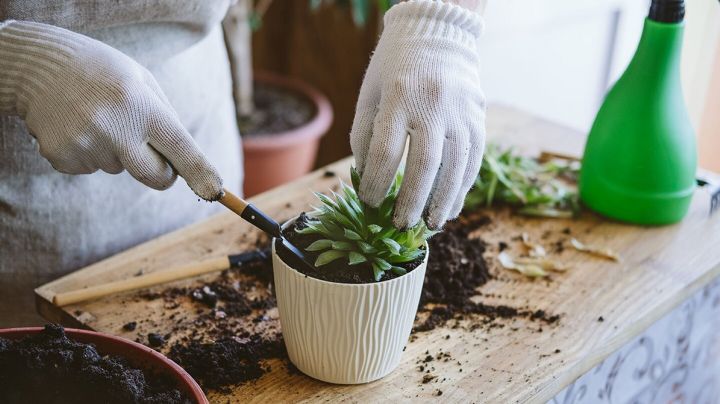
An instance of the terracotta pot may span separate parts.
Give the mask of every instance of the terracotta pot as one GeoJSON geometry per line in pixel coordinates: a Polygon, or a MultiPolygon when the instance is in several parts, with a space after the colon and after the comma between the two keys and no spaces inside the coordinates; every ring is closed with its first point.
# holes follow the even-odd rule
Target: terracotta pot
{"type": "Polygon", "coordinates": [[[284,262],[275,251],[275,242],[273,242],[273,267],[275,291],[284,341],[291,361],[300,371],[314,378],[327,382],[341,384],[357,384],[370,382],[381,378],[392,372],[398,366],[410,334],[417,311],[430,252],[426,243],[426,253],[423,262],[409,273],[387,281],[363,284],[334,283],[310,277],[296,270],[284,262]]]}
{"type": "Polygon", "coordinates": [[[320,139],[328,131],[333,119],[333,114],[331,105],[327,98],[314,88],[299,80],[263,72],[257,72],[254,80],[276,87],[284,88],[304,96],[314,104],[315,114],[311,120],[299,127],[281,133],[259,134],[242,138],[245,174],[244,179],[244,193],[246,197],[254,195],[302,176],[311,170],[314,164],[320,139]]]}
{"type": "MultiPolygon", "coordinates": [[[[83,343],[90,343],[95,345],[99,353],[106,355],[112,355],[124,358],[134,367],[167,374],[176,380],[178,386],[190,399],[199,404],[208,404],[209,402],[200,387],[188,373],[173,361],[152,349],[138,343],[119,337],[92,331],[66,328],[65,333],[71,339],[83,343]]],[[[20,328],[0,329],[0,337],[8,339],[18,339],[31,334],[42,332],[43,327],[26,327],[20,328]]]]}

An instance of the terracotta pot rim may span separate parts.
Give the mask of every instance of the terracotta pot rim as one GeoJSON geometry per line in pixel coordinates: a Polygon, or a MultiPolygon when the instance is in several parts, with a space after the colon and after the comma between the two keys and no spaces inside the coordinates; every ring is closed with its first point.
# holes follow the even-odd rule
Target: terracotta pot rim
{"type": "MultiPolygon", "coordinates": [[[[65,328],[65,332],[69,337],[78,336],[86,336],[91,343],[93,342],[89,340],[105,341],[111,344],[127,348],[132,351],[139,351],[143,354],[150,357],[152,361],[157,362],[161,368],[165,368],[169,373],[173,373],[186,387],[191,398],[200,404],[209,404],[204,392],[194,379],[181,367],[175,362],[158,352],[150,348],[138,343],[125,338],[104,333],[94,331],[70,328],[65,328]]],[[[40,333],[45,327],[18,327],[10,328],[0,329],[0,337],[20,337],[40,333]]]]}
{"type": "Polygon", "coordinates": [[[250,136],[242,136],[243,148],[254,149],[272,149],[283,148],[322,137],[327,131],[332,123],[333,117],[332,107],[327,97],[310,85],[300,80],[263,71],[254,72],[256,81],[269,84],[274,86],[287,88],[304,96],[315,105],[315,115],[307,122],[295,128],[277,133],[257,134],[250,136]]]}

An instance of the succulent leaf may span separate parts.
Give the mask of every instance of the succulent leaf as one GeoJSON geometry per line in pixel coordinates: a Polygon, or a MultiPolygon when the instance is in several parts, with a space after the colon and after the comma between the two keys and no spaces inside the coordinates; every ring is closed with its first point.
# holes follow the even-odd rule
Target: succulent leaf
{"type": "Polygon", "coordinates": [[[381,269],[377,264],[373,263],[372,266],[373,271],[375,280],[379,282],[384,274],[384,270],[381,269]]]}
{"type": "Polygon", "coordinates": [[[480,171],[471,190],[465,198],[464,209],[472,210],[482,205],[489,206],[498,202],[518,206],[518,213],[535,216],[554,217],[566,217],[575,216],[580,212],[579,196],[568,183],[576,179],[580,168],[580,162],[555,159],[544,162],[518,154],[511,148],[503,149],[495,144],[487,144],[480,171]]]}
{"type": "Polygon", "coordinates": [[[407,273],[407,270],[404,268],[396,266],[391,267],[391,271],[397,275],[403,275],[407,273]]]}
{"type": "Polygon", "coordinates": [[[398,254],[402,248],[400,244],[394,240],[393,240],[389,238],[380,239],[393,253],[398,254]]]}
{"type": "Polygon", "coordinates": [[[379,282],[387,274],[401,275],[407,272],[403,265],[422,258],[426,252],[424,248],[426,240],[435,233],[429,230],[423,221],[408,229],[402,230],[395,228],[392,222],[393,211],[402,178],[401,174],[397,175],[386,196],[378,207],[371,207],[360,200],[357,190],[360,184],[360,174],[353,168],[351,172],[352,187],[341,182],[339,192],[333,192],[328,196],[324,194],[316,194],[320,203],[313,213],[307,227],[298,231],[303,234],[318,234],[322,239],[307,247],[308,251],[321,252],[316,261],[316,266],[322,266],[345,256],[349,265],[365,264],[372,269],[374,279],[379,282]]]}
{"type": "Polygon", "coordinates": [[[375,261],[375,265],[376,263],[378,267],[384,271],[390,270],[392,267],[392,265],[383,259],[381,258],[376,258],[375,261]]]}
{"type": "Polygon", "coordinates": [[[349,265],[356,265],[365,262],[367,262],[367,258],[362,254],[352,251],[351,251],[348,256],[349,265]]]}
{"type": "Polygon", "coordinates": [[[361,178],[359,173],[353,166],[351,169],[351,182],[354,190],[359,190],[361,178]]]}
{"type": "Polygon", "coordinates": [[[320,267],[347,255],[347,253],[343,251],[330,250],[322,253],[316,258],[315,266],[320,267]]]}
{"type": "Polygon", "coordinates": [[[307,247],[306,248],[307,251],[319,251],[327,249],[332,248],[333,245],[333,241],[325,239],[321,239],[314,242],[307,247]]]}
{"type": "Polygon", "coordinates": [[[405,263],[414,261],[420,258],[424,255],[424,250],[413,250],[401,255],[397,255],[390,260],[395,263],[405,263]]]}
{"type": "Polygon", "coordinates": [[[333,249],[349,251],[354,249],[354,244],[349,242],[343,241],[335,241],[333,242],[332,243],[332,247],[333,249]]]}
{"type": "Polygon", "coordinates": [[[359,240],[358,241],[357,243],[360,248],[361,251],[366,254],[372,254],[377,252],[377,249],[375,248],[371,245],[363,241],[359,240]]]}
{"type": "Polygon", "coordinates": [[[345,230],[344,228],[344,233],[345,237],[351,240],[362,240],[362,238],[359,234],[352,230],[346,228],[345,230]]]}

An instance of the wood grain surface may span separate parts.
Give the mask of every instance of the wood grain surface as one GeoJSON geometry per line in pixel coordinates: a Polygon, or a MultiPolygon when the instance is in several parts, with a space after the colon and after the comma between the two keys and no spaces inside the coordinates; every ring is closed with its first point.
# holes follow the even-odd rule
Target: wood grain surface
{"type": "MultiPolygon", "coordinates": [[[[544,402],[642,331],[720,273],[720,214],[708,217],[709,195],[705,190],[697,190],[689,215],[678,225],[655,228],[646,228],[616,223],[587,212],[577,220],[527,219],[500,208],[485,212],[493,221],[475,233],[489,244],[487,255],[494,278],[480,289],[479,302],[542,310],[562,316],[556,324],[548,325],[526,319],[505,320],[501,326],[476,328],[459,321],[457,328],[445,327],[414,335],[405,352],[400,367],[388,377],[366,385],[338,386],[319,382],[302,375],[289,373],[277,360],[270,363],[272,371],[256,382],[238,386],[227,393],[210,393],[212,402],[258,402],[339,401],[358,402],[436,400],[441,391],[443,402],[544,402]],[[571,269],[545,280],[532,281],[499,267],[495,258],[500,240],[509,243],[511,252],[523,247],[513,239],[523,232],[544,245],[556,259],[570,265],[571,269]],[[588,244],[611,248],[623,256],[620,263],[593,257],[568,248],[571,235],[588,244]],[[423,384],[417,361],[440,352],[446,353],[451,359],[430,362],[435,379],[423,384]],[[557,252],[558,241],[567,247],[557,252]]],[[[38,311],[46,318],[71,326],[80,326],[132,338],[148,329],[169,330],[181,323],[162,314],[168,311],[161,300],[147,301],[133,299],[133,292],[62,308],[51,305],[55,293],[133,276],[137,271],[151,272],[211,257],[235,253],[253,247],[259,232],[228,212],[136,247],[36,289],[38,311]],[[144,319],[134,332],[122,331],[122,324],[137,319],[144,319]]],[[[523,152],[536,155],[542,149],[579,156],[585,137],[575,132],[510,109],[492,106],[488,113],[489,138],[501,143],[514,144],[523,152]]],[[[253,198],[250,202],[279,219],[292,217],[314,200],[310,190],[324,191],[337,184],[337,179],[323,174],[328,170],[344,176],[352,162],[346,159],[290,184],[253,198]]],[[[173,285],[188,285],[198,280],[188,280],[173,285]]],[[[212,280],[213,274],[199,280],[212,280]]],[[[171,310],[189,310],[182,306],[171,310]]]]}

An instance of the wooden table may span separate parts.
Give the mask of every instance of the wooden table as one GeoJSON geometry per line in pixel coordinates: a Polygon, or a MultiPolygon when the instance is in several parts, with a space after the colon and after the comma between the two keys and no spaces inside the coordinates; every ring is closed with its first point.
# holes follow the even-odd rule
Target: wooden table
{"type": "MultiPolygon", "coordinates": [[[[587,212],[578,220],[541,220],[514,216],[501,208],[490,213],[494,223],[480,232],[490,246],[487,253],[495,278],[481,288],[481,302],[531,307],[562,315],[558,323],[539,332],[537,323],[524,319],[509,320],[506,326],[473,330],[442,328],[419,334],[407,347],[400,368],[380,381],[358,386],[335,386],[285,371],[282,366],[272,366],[273,370],[256,382],[238,386],[228,394],[211,393],[211,401],[266,402],[317,400],[369,402],[435,398],[440,390],[443,400],[455,402],[544,402],[720,274],[720,214],[708,217],[709,194],[701,189],[695,195],[690,212],[680,225],[646,228],[610,222],[587,212]],[[614,249],[623,257],[621,263],[595,258],[568,248],[554,256],[573,267],[567,273],[554,274],[551,281],[531,281],[497,266],[497,244],[524,232],[544,243],[556,242],[567,227],[581,241],[614,249]],[[427,352],[434,354],[441,351],[450,353],[454,361],[432,363],[439,378],[424,385],[416,363],[427,352]]],[[[249,249],[258,233],[231,213],[225,213],[146,243],[40,287],[36,291],[38,310],[45,318],[71,326],[80,326],[132,338],[134,334],[121,331],[122,324],[137,317],[146,318],[157,330],[174,325],[159,315],[163,310],[162,304],[128,299],[129,293],[60,309],[51,303],[55,293],[131,276],[141,270],[146,273],[205,258],[249,249]]],[[[536,155],[541,149],[579,156],[585,138],[579,133],[510,109],[495,107],[488,112],[488,129],[490,140],[519,145],[519,150],[536,155]]],[[[326,178],[324,168],[290,184],[252,199],[257,206],[278,218],[291,217],[314,200],[309,190],[324,191],[337,183],[337,178],[326,178]]],[[[339,174],[347,173],[350,161],[345,159],[326,168],[339,174]]],[[[176,283],[184,286],[193,280],[176,283]]]]}

